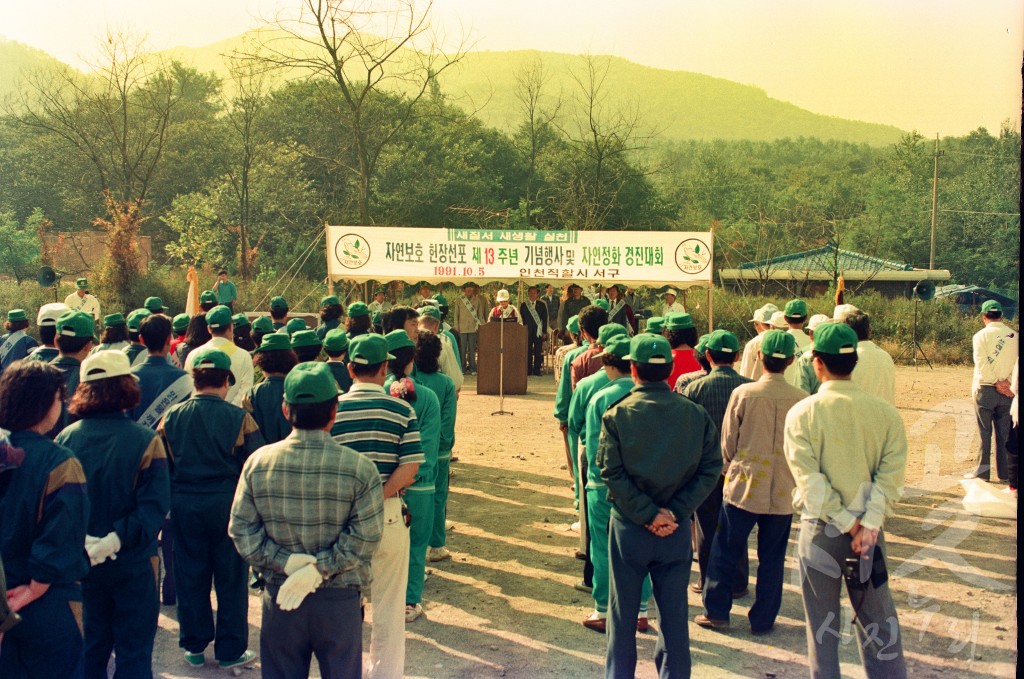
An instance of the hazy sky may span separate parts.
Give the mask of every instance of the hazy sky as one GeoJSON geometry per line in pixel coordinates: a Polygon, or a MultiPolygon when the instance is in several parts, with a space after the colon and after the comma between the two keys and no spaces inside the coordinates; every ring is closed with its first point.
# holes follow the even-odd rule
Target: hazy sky
{"type": "MultiPolygon", "coordinates": [[[[465,32],[478,49],[537,49],[572,53],[615,54],[654,67],[699,72],[761,87],[771,96],[820,113],[914,129],[926,135],[960,135],[983,125],[994,133],[1007,117],[1019,123],[1021,112],[1021,66],[1024,49],[1024,0],[515,0],[435,0],[434,25],[451,36],[465,32]]],[[[237,35],[281,7],[295,7],[300,0],[50,0],[46,2],[0,0],[0,35],[35,46],[78,66],[91,56],[97,39],[108,25],[148,34],[151,47],[199,46],[237,35]]]]}

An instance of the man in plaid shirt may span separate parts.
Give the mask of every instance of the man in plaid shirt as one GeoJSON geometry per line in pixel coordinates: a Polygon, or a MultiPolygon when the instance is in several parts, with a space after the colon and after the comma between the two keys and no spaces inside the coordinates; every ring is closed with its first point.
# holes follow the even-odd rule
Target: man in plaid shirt
{"type": "Polygon", "coordinates": [[[284,381],[285,412],[294,430],[286,439],[258,450],[246,461],[236,491],[228,531],[238,551],[266,580],[260,643],[264,678],[308,677],[312,653],[316,655],[324,678],[362,677],[360,595],[370,584],[370,563],[383,534],[383,496],[379,473],[370,459],[333,441],[330,435],[338,399],[338,386],[325,363],[306,363],[295,367],[284,381]]]}

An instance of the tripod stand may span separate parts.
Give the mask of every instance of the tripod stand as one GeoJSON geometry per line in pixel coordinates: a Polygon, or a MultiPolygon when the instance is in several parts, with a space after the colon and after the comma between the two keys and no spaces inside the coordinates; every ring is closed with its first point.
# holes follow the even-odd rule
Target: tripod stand
{"type": "Polygon", "coordinates": [[[499,357],[499,410],[491,413],[492,416],[497,415],[513,415],[514,413],[503,409],[504,394],[503,389],[504,368],[505,362],[504,329],[506,321],[503,317],[499,322],[500,326],[499,357]]]}
{"type": "Polygon", "coordinates": [[[918,352],[931,370],[933,367],[919,342],[917,338],[918,307],[921,300],[914,298],[914,317],[912,335],[912,339],[908,341],[894,361],[898,363],[909,350],[912,354],[906,360],[913,361],[916,370],[918,366],[918,352]]]}

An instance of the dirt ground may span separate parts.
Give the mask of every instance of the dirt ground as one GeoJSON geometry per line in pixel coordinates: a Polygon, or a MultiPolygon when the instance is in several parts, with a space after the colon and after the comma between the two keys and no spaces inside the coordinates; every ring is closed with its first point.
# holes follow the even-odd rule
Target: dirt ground
{"type": "MultiPolygon", "coordinates": [[[[579,624],[593,610],[591,597],[572,588],[581,576],[581,562],[572,558],[579,536],[569,528],[575,519],[561,439],[552,416],[554,385],[551,375],[529,378],[529,395],[504,398],[504,409],[512,415],[491,415],[500,408],[497,396],[476,396],[474,378],[468,377],[460,400],[449,514],[456,525],[448,538],[453,560],[428,566],[430,573],[424,592],[425,617],[407,626],[407,677],[504,677],[529,679],[603,676],[605,637],[579,624]]],[[[969,394],[970,368],[928,368],[899,367],[898,400],[911,442],[905,496],[887,525],[888,564],[911,677],[1014,677],[1017,657],[1016,521],[978,518],[962,511],[959,477],[970,468],[978,436],[969,394]]],[[[690,626],[694,677],[806,677],[806,644],[795,557],[797,534],[795,526],[787,556],[787,575],[782,610],[772,635],[753,637],[744,618],[752,599],[739,600],[734,608],[732,630],[723,633],[690,626]]],[[[223,677],[224,672],[211,666],[195,670],[185,666],[178,646],[174,607],[163,608],[153,664],[158,677],[223,677]]],[[[844,677],[864,677],[848,622],[852,613],[846,605],[841,646],[844,677]]],[[[656,677],[652,660],[656,633],[638,634],[639,677],[656,677]]],[[[250,598],[250,647],[258,650],[260,599],[250,598]]],[[[701,612],[699,595],[690,594],[689,617],[701,612]]],[[[751,551],[751,579],[757,559],[751,551]]]]}

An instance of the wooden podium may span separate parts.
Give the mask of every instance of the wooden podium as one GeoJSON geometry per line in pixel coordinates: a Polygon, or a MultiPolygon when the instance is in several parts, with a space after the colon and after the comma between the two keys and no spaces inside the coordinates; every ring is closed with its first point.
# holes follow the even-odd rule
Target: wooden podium
{"type": "Polygon", "coordinates": [[[481,395],[499,395],[499,389],[502,329],[504,333],[504,357],[503,394],[508,395],[527,394],[527,328],[517,323],[501,322],[488,322],[478,327],[478,358],[477,393],[481,395]]]}

